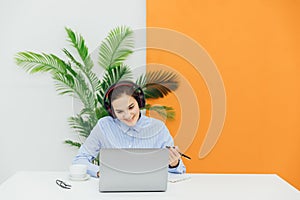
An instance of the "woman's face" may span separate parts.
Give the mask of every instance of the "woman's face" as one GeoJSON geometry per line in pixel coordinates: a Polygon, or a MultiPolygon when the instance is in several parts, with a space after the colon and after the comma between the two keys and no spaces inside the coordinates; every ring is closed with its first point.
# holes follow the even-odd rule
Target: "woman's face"
{"type": "Polygon", "coordinates": [[[113,101],[112,102],[112,107],[117,118],[124,123],[129,126],[134,126],[138,120],[139,118],[140,110],[137,101],[131,96],[124,94],[123,95],[113,101]]]}

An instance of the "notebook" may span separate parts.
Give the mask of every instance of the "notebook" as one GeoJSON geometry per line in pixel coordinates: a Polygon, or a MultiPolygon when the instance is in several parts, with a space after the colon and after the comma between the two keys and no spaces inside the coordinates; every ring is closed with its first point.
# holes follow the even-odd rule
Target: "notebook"
{"type": "Polygon", "coordinates": [[[143,191],[167,191],[168,173],[168,149],[164,148],[160,149],[152,148],[145,148],[143,149],[101,149],[99,156],[100,166],[99,189],[100,192],[120,192],[143,191]]]}

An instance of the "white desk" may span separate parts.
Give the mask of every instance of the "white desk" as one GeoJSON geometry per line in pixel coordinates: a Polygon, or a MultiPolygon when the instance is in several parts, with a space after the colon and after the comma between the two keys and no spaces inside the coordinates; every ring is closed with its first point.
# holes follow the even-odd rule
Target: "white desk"
{"type": "Polygon", "coordinates": [[[300,200],[300,192],[278,176],[272,174],[268,175],[216,174],[191,174],[191,179],[175,183],[168,183],[168,188],[166,192],[150,192],[102,193],[98,192],[98,179],[91,178],[87,181],[79,182],[68,180],[68,172],[18,172],[0,185],[0,200],[7,200],[25,199],[36,200],[69,200],[96,200],[111,199],[115,200],[122,199],[137,199],[135,200],[145,199],[158,200],[162,199],[174,200],[178,199],[183,200],[193,199],[208,200],[278,200],[300,200]],[[70,190],[60,188],[55,182],[56,179],[61,179],[73,186],[70,190]]]}

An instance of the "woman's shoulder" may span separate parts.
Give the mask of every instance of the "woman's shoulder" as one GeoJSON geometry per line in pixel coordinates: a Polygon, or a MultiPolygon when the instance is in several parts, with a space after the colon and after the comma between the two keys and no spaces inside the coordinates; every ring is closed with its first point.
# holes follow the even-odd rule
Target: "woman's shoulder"
{"type": "Polygon", "coordinates": [[[165,123],[162,121],[158,119],[151,117],[145,116],[147,115],[142,115],[144,119],[145,122],[148,123],[152,124],[152,125],[161,127],[165,126],[165,123]]]}
{"type": "Polygon", "coordinates": [[[168,129],[165,123],[161,120],[156,118],[150,117],[145,116],[145,120],[143,125],[142,126],[144,131],[145,129],[146,133],[146,134],[153,133],[151,134],[156,134],[158,133],[163,134],[159,136],[165,137],[169,137],[170,134],[168,129]]]}
{"type": "Polygon", "coordinates": [[[114,122],[114,119],[110,116],[106,116],[104,117],[103,117],[98,120],[98,124],[101,125],[110,124],[114,122]]]}

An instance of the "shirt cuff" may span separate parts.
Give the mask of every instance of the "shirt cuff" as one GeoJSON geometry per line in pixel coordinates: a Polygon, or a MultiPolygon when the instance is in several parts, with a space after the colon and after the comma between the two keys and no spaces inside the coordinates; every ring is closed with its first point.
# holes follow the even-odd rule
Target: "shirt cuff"
{"type": "Polygon", "coordinates": [[[97,165],[92,164],[88,166],[88,168],[87,173],[93,177],[97,177],[97,173],[99,170],[99,166],[97,165]]]}
{"type": "Polygon", "coordinates": [[[170,168],[169,166],[168,172],[173,173],[181,174],[186,172],[186,169],[181,159],[180,158],[178,166],[174,168],[170,168]]]}

